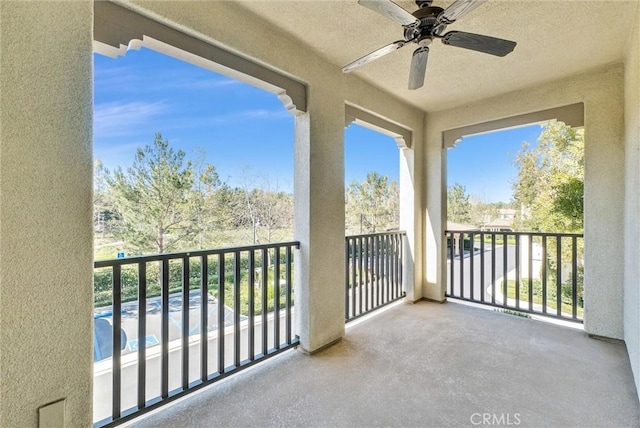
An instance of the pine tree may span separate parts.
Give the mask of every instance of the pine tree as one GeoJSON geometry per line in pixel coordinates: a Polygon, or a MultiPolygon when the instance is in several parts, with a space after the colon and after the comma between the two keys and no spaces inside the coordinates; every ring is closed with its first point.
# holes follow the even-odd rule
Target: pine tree
{"type": "Polygon", "coordinates": [[[185,159],[185,153],[181,150],[175,151],[169,147],[169,142],[163,139],[161,134],[157,133],[153,143],[137,150],[133,165],[124,171],[119,166],[112,174],[107,172],[106,179],[113,192],[115,205],[121,217],[121,225],[117,233],[132,251],[139,254],[153,252],[161,253],[178,249],[178,244],[184,245],[192,242],[202,228],[201,209],[204,202],[204,189],[195,187],[197,183],[207,186],[215,186],[218,180],[214,167],[210,164],[200,169],[198,177],[191,162],[185,159]]]}

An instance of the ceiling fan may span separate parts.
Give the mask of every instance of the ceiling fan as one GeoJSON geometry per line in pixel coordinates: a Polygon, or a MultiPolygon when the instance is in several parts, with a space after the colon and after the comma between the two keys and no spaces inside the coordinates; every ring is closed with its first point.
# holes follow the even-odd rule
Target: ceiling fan
{"type": "Polygon", "coordinates": [[[348,73],[361,67],[366,64],[395,51],[412,42],[417,44],[418,48],[414,51],[411,63],[408,89],[413,90],[423,86],[426,70],[429,48],[434,39],[441,39],[444,44],[477,51],[502,57],[513,51],[517,42],[477,34],[459,31],[450,31],[443,34],[446,27],[481,5],[488,0],[457,0],[445,9],[431,5],[433,0],[414,0],[420,9],[410,13],[390,0],[358,0],[358,3],[390,19],[404,27],[404,40],[399,40],[370,53],[343,67],[342,72],[348,73]]]}

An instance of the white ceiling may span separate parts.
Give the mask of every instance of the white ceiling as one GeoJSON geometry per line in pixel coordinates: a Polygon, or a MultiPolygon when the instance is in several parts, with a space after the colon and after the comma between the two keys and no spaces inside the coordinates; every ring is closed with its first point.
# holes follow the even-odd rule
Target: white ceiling
{"type": "MultiPolygon", "coordinates": [[[[578,1],[574,0],[490,0],[447,28],[493,36],[518,42],[514,52],[503,58],[445,45],[436,40],[430,52],[425,85],[420,90],[408,91],[407,86],[410,60],[415,45],[411,44],[354,72],[359,77],[426,111],[436,111],[578,73],[582,71],[621,61],[633,26],[634,12],[640,4],[639,0],[578,1]]],[[[372,11],[359,5],[356,0],[327,1],[313,0],[274,0],[266,1],[240,0],[242,7],[270,22],[334,64],[341,67],[382,46],[403,38],[402,27],[372,11]]],[[[412,13],[417,7],[413,1],[401,0],[395,2],[412,13]]],[[[434,5],[446,8],[453,1],[435,0],[434,5]]]]}

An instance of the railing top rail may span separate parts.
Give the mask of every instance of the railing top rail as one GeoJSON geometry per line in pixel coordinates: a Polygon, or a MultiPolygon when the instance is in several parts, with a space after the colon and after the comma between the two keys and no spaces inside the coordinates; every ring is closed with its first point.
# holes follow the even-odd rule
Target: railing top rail
{"type": "Polygon", "coordinates": [[[498,235],[509,235],[516,236],[514,235],[525,236],[537,236],[558,237],[556,236],[565,237],[583,237],[583,233],[567,233],[545,232],[524,232],[502,231],[492,231],[470,230],[447,230],[443,233],[448,234],[452,233],[471,234],[498,235]]]}
{"type": "Polygon", "coordinates": [[[280,242],[256,245],[233,247],[228,247],[212,249],[181,252],[129,257],[94,261],[94,268],[100,268],[139,263],[159,261],[175,259],[180,259],[186,257],[195,257],[222,254],[265,249],[293,247],[299,249],[300,245],[300,241],[289,241],[287,242],[280,242]]]}
{"type": "Polygon", "coordinates": [[[345,236],[345,239],[363,238],[370,237],[378,236],[391,235],[398,235],[405,236],[407,232],[403,231],[388,231],[384,232],[379,232],[367,234],[351,235],[345,236]]]}

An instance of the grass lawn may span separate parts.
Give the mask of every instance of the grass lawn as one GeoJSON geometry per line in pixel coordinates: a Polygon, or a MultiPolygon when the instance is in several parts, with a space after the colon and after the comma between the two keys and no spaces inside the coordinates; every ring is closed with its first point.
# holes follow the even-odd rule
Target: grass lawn
{"type": "MultiPolygon", "coordinates": [[[[202,249],[211,249],[253,245],[253,230],[249,228],[242,229],[232,229],[218,232],[207,237],[203,242],[202,249]]],[[[107,236],[103,237],[96,237],[94,244],[94,260],[116,259],[118,251],[124,251],[127,256],[137,254],[130,254],[123,242],[113,236],[107,236]]],[[[281,242],[293,240],[293,229],[280,229],[272,231],[271,242],[281,242]]],[[[200,249],[198,244],[194,243],[186,243],[183,248],[173,249],[168,252],[180,252],[200,249]]],[[[262,230],[258,236],[259,240],[258,244],[263,244],[267,243],[265,234],[262,230]]],[[[147,254],[156,254],[153,251],[147,254]]]]}
{"type": "Polygon", "coordinates": [[[96,246],[94,250],[94,260],[98,260],[111,259],[116,258],[119,250],[122,244],[116,243],[110,244],[102,244],[100,247],[96,246]]]}
{"type": "MultiPolygon", "coordinates": [[[[488,231],[484,236],[485,248],[489,248],[491,244],[492,240],[492,235],[488,231]]],[[[496,233],[495,237],[495,241],[496,245],[503,245],[504,237],[502,233],[496,233]]],[[[516,241],[515,235],[507,235],[507,245],[515,245],[516,241]]],[[[480,242],[480,235],[473,236],[479,248],[480,242]]]]}
{"type": "MultiPolygon", "coordinates": [[[[519,298],[522,307],[528,304],[529,296],[529,281],[525,279],[520,281],[519,294],[519,298]]],[[[507,298],[516,299],[516,280],[507,280],[507,298]]],[[[547,311],[554,313],[557,309],[557,299],[549,293],[547,296],[547,311]]],[[[562,299],[562,312],[571,315],[572,311],[571,298],[563,296],[562,299]]],[[[534,292],[532,300],[534,304],[542,305],[542,296],[536,293],[536,286],[534,281],[534,292]]],[[[584,309],[578,305],[577,310],[577,317],[583,317],[584,309]]],[[[555,284],[551,285],[547,283],[547,289],[551,290],[552,286],[555,291],[555,284]]],[[[495,286],[499,285],[499,289],[502,291],[503,283],[501,282],[495,286]]]]}

